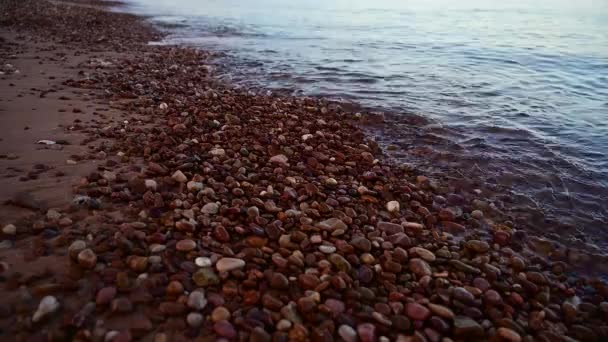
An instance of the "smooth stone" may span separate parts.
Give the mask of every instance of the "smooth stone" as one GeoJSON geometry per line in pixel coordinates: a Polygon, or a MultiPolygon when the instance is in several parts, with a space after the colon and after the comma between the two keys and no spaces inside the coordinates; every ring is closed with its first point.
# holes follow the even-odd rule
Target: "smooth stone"
{"type": "Polygon", "coordinates": [[[338,254],[334,253],[334,254],[329,255],[328,259],[339,271],[343,271],[348,273],[351,269],[352,268],[350,264],[345,258],[338,254]]]}
{"type": "Polygon", "coordinates": [[[214,331],[220,336],[225,337],[231,339],[235,338],[237,336],[237,332],[234,327],[231,323],[225,320],[223,320],[215,323],[213,327],[214,331]]]}
{"type": "Polygon", "coordinates": [[[197,312],[190,312],[187,316],[186,320],[189,326],[196,328],[198,327],[202,324],[203,320],[203,315],[197,312]]]}
{"type": "Polygon", "coordinates": [[[211,314],[211,319],[213,322],[217,322],[230,319],[231,315],[230,311],[224,307],[223,306],[219,306],[214,309],[211,314]]]}
{"type": "Polygon", "coordinates": [[[216,262],[216,269],[220,272],[227,272],[238,269],[243,268],[246,264],[245,260],[234,258],[222,258],[216,262]]]}
{"type": "Polygon", "coordinates": [[[470,240],[466,242],[466,247],[478,253],[485,253],[490,250],[490,246],[487,242],[478,240],[470,240]]]}
{"type": "Polygon", "coordinates": [[[429,303],[428,306],[432,313],[438,316],[448,319],[453,319],[455,315],[454,314],[452,310],[442,305],[431,303],[429,303]]]}
{"type": "Polygon", "coordinates": [[[76,241],[72,242],[68,248],[68,253],[72,259],[77,259],[78,254],[85,249],[86,249],[86,242],[82,240],[74,240],[76,241]]]}
{"type": "Polygon", "coordinates": [[[272,163],[279,164],[287,164],[288,160],[288,159],[285,155],[281,154],[277,154],[279,155],[272,156],[270,159],[271,164],[272,163]]]}
{"type": "Polygon", "coordinates": [[[323,245],[319,246],[319,251],[320,251],[325,254],[330,254],[335,252],[336,251],[336,247],[327,245],[323,245]]]}
{"type": "Polygon", "coordinates": [[[196,273],[193,274],[192,278],[196,285],[199,286],[204,287],[212,285],[217,285],[220,281],[219,277],[215,273],[212,268],[208,267],[204,267],[199,269],[196,273]]]}
{"type": "Polygon", "coordinates": [[[177,250],[183,252],[187,252],[191,251],[195,249],[197,245],[195,241],[189,239],[185,239],[177,242],[176,247],[177,250]]]}
{"type": "Polygon", "coordinates": [[[436,257],[434,253],[424,248],[418,247],[412,247],[409,252],[417,255],[423,260],[428,262],[432,262],[436,260],[436,257]]]}
{"type": "Polygon", "coordinates": [[[405,312],[408,317],[414,320],[424,321],[425,320],[429,318],[431,314],[430,310],[424,306],[418,303],[407,303],[405,307],[405,312]]]}
{"type": "Polygon", "coordinates": [[[482,327],[477,322],[470,318],[465,316],[454,316],[454,326],[453,331],[455,336],[461,338],[480,338],[484,336],[484,331],[482,327]]]}
{"type": "Polygon", "coordinates": [[[356,248],[365,252],[370,252],[372,248],[372,244],[371,243],[367,238],[360,236],[353,238],[350,243],[352,245],[356,248]]]}
{"type": "Polygon", "coordinates": [[[351,327],[347,325],[343,324],[338,329],[338,335],[346,342],[356,342],[357,340],[357,332],[351,327]]]}
{"type": "Polygon", "coordinates": [[[216,203],[206,203],[201,209],[201,213],[209,215],[213,214],[217,214],[219,210],[219,205],[216,203]]]}
{"type": "Polygon", "coordinates": [[[321,228],[321,229],[333,231],[338,230],[345,230],[348,228],[346,224],[341,220],[337,218],[329,218],[329,219],[322,221],[317,224],[317,227],[321,228]]]}
{"type": "Polygon", "coordinates": [[[473,302],[475,298],[473,294],[463,287],[454,287],[453,290],[452,295],[454,299],[459,301],[465,304],[469,304],[473,302]]]}
{"type": "Polygon", "coordinates": [[[208,267],[212,266],[212,262],[210,258],[206,257],[197,257],[195,260],[195,264],[199,267],[208,267]]]}
{"type": "Polygon", "coordinates": [[[520,335],[516,332],[510,329],[503,327],[501,327],[497,329],[497,335],[509,342],[519,342],[522,340],[520,335]]]}
{"type": "Polygon", "coordinates": [[[409,267],[412,272],[421,277],[422,276],[428,276],[432,275],[432,270],[430,266],[427,262],[422,259],[418,258],[414,258],[409,261],[409,267]]]}
{"type": "Polygon", "coordinates": [[[385,232],[388,235],[393,235],[399,233],[403,233],[404,229],[401,225],[393,223],[387,222],[379,222],[377,226],[378,229],[385,232]]]}
{"type": "Polygon", "coordinates": [[[187,177],[184,175],[182,171],[178,170],[171,176],[171,178],[180,183],[184,183],[187,181],[187,177]]]}
{"type": "Polygon", "coordinates": [[[99,305],[106,305],[110,303],[114,298],[116,296],[117,290],[115,287],[105,287],[98,291],[96,298],[96,304],[99,305]]]}
{"type": "Polygon", "coordinates": [[[204,185],[200,182],[191,181],[187,182],[187,187],[188,191],[197,192],[203,189],[204,185]]]}
{"type": "Polygon", "coordinates": [[[8,235],[16,235],[17,231],[17,229],[15,225],[11,224],[6,224],[2,229],[2,233],[8,235]]]}
{"type": "Polygon", "coordinates": [[[370,323],[362,323],[357,326],[357,333],[359,338],[361,342],[375,342],[376,340],[376,329],[374,325],[370,323]]]}
{"type": "Polygon", "coordinates": [[[395,201],[389,201],[386,206],[387,210],[391,213],[396,213],[400,211],[400,206],[399,202],[395,201]]]}
{"type": "Polygon", "coordinates": [[[201,310],[205,308],[208,302],[203,291],[201,290],[198,290],[191,292],[189,296],[187,302],[188,307],[189,307],[194,310],[201,310]]]}
{"type": "Polygon", "coordinates": [[[41,320],[48,315],[53,313],[58,310],[60,304],[57,299],[53,296],[46,296],[42,298],[36,311],[33,315],[32,320],[35,323],[41,320]]]}
{"type": "Polygon", "coordinates": [[[79,253],[77,258],[79,265],[83,267],[84,268],[90,269],[94,268],[97,262],[97,257],[95,253],[90,249],[84,249],[79,253]]]}

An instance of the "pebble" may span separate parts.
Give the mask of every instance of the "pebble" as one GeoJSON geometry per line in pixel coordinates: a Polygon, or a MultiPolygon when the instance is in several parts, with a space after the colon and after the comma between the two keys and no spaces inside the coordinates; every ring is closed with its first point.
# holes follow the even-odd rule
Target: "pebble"
{"type": "Polygon", "coordinates": [[[183,252],[188,252],[193,250],[196,249],[196,242],[192,240],[188,239],[184,239],[177,242],[176,247],[177,250],[183,252]]]}
{"type": "Polygon", "coordinates": [[[76,241],[72,242],[68,248],[68,253],[72,259],[77,259],[79,253],[84,250],[87,246],[85,241],[81,240],[74,240],[76,241]]]}
{"type": "Polygon", "coordinates": [[[201,209],[201,213],[209,215],[216,214],[218,213],[219,209],[219,205],[216,203],[206,203],[201,209]]]}
{"type": "Polygon", "coordinates": [[[419,276],[428,276],[432,274],[432,271],[430,265],[425,261],[419,258],[414,258],[409,261],[409,267],[411,271],[415,274],[419,276]]]}
{"type": "Polygon", "coordinates": [[[285,155],[281,154],[279,154],[270,158],[270,162],[272,163],[284,165],[285,164],[287,164],[288,160],[288,159],[285,155]]]}
{"type": "Polygon", "coordinates": [[[410,249],[410,253],[415,254],[425,261],[428,262],[433,262],[437,259],[436,258],[435,254],[428,250],[424,248],[420,247],[413,247],[410,249]]]}
{"type": "Polygon", "coordinates": [[[158,187],[157,183],[155,180],[151,179],[146,179],[144,182],[145,188],[152,191],[156,191],[158,187]]]}
{"type": "Polygon", "coordinates": [[[182,171],[178,170],[176,171],[175,171],[171,177],[171,178],[180,183],[184,183],[187,182],[188,179],[187,178],[182,171]]]}
{"type": "Polygon", "coordinates": [[[200,182],[190,181],[188,182],[187,183],[187,188],[189,191],[196,192],[200,191],[204,188],[203,183],[200,182]]]}
{"type": "Polygon", "coordinates": [[[387,210],[391,213],[398,213],[400,210],[400,206],[399,202],[395,201],[389,201],[386,206],[387,210]]]}
{"type": "Polygon", "coordinates": [[[216,265],[216,269],[220,272],[229,272],[233,270],[239,269],[244,267],[246,263],[245,262],[244,260],[235,258],[222,258],[217,261],[216,265]]]}
{"type": "Polygon", "coordinates": [[[468,290],[463,287],[455,287],[454,289],[453,287],[452,295],[454,299],[459,301],[465,304],[469,304],[473,302],[475,298],[474,297],[468,290]]]}
{"type": "Polygon", "coordinates": [[[430,317],[431,313],[429,309],[422,305],[417,303],[407,303],[405,307],[405,311],[408,317],[414,320],[424,321],[430,317]]]}
{"type": "Polygon", "coordinates": [[[450,320],[454,318],[454,314],[452,310],[442,305],[431,303],[429,303],[428,306],[431,312],[434,314],[443,318],[450,319],[450,320]]]}
{"type": "Polygon", "coordinates": [[[195,264],[199,267],[210,267],[212,264],[212,262],[210,258],[206,257],[197,257],[195,260],[195,264]]]}
{"type": "Polygon", "coordinates": [[[17,231],[17,229],[15,225],[11,224],[6,224],[2,229],[3,234],[10,235],[16,235],[17,231]]]}
{"type": "Polygon", "coordinates": [[[213,322],[217,322],[227,320],[229,320],[231,316],[230,311],[224,307],[220,306],[221,307],[217,307],[212,311],[211,315],[211,319],[213,322]]]}
{"type": "Polygon", "coordinates": [[[322,229],[331,231],[340,230],[345,230],[348,228],[346,224],[341,220],[337,218],[332,218],[328,219],[318,223],[317,226],[322,229]]]}
{"type": "Polygon", "coordinates": [[[193,274],[192,278],[195,284],[202,287],[210,286],[218,284],[220,282],[219,278],[215,273],[209,266],[201,268],[193,274]]]}
{"type": "Polygon", "coordinates": [[[34,323],[38,322],[44,318],[48,315],[53,313],[59,309],[60,305],[57,299],[53,296],[44,296],[40,302],[36,311],[32,316],[32,320],[34,323]]]}
{"type": "Polygon", "coordinates": [[[102,305],[106,305],[110,303],[115,297],[117,293],[117,289],[114,287],[105,287],[98,291],[96,298],[96,304],[101,306],[102,305]]]}
{"type": "Polygon", "coordinates": [[[327,245],[321,245],[320,247],[319,245],[319,249],[322,253],[329,254],[333,253],[336,251],[336,247],[327,245]]]}
{"type": "Polygon", "coordinates": [[[361,342],[375,342],[376,340],[376,328],[373,324],[369,323],[363,323],[358,325],[356,330],[359,338],[361,342]]]}
{"type": "Polygon", "coordinates": [[[357,340],[357,332],[351,327],[347,325],[344,324],[339,327],[338,331],[338,335],[346,342],[356,342],[357,340]]]}
{"type": "Polygon", "coordinates": [[[520,335],[516,332],[510,329],[503,327],[501,327],[497,329],[497,335],[499,336],[506,341],[511,342],[519,342],[522,340],[520,335]]]}
{"type": "Polygon", "coordinates": [[[189,326],[196,328],[200,326],[202,324],[203,320],[203,315],[199,313],[195,312],[190,312],[187,316],[186,320],[189,326]]]}
{"type": "Polygon", "coordinates": [[[223,320],[215,323],[213,327],[214,331],[220,336],[232,339],[236,337],[237,333],[233,325],[229,322],[225,320],[223,320]]]}
{"type": "Polygon", "coordinates": [[[91,269],[95,267],[97,262],[97,257],[95,253],[90,249],[85,249],[78,253],[77,260],[79,265],[84,268],[91,269]]]}
{"type": "Polygon", "coordinates": [[[187,302],[188,307],[194,310],[201,310],[205,308],[208,302],[203,291],[201,290],[195,290],[189,294],[187,302]]]}
{"type": "Polygon", "coordinates": [[[476,338],[480,338],[484,336],[484,330],[477,322],[470,318],[465,316],[455,316],[454,321],[454,327],[453,331],[455,336],[459,338],[469,338],[471,339],[476,338]]]}

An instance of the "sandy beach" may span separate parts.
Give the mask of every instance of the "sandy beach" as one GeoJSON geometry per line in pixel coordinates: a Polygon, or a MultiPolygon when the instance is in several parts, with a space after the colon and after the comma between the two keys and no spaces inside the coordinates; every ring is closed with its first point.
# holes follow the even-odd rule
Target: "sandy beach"
{"type": "Polygon", "coordinates": [[[141,17],[108,11],[111,1],[5,1],[0,4],[0,223],[0,335],[6,341],[210,341],[214,340],[267,341],[598,341],[608,340],[608,290],[605,258],[531,235],[483,205],[483,191],[454,189],[417,172],[388,162],[377,144],[360,129],[368,117],[322,99],[253,94],[216,80],[209,65],[212,53],[183,47],[147,45],[163,36],[141,17]]]}

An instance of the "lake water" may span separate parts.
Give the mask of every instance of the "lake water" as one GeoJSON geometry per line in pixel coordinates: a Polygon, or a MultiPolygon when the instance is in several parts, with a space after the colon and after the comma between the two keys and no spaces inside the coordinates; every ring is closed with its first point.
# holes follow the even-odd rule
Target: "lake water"
{"type": "Polygon", "coordinates": [[[210,49],[223,53],[217,60],[219,75],[239,85],[309,95],[322,95],[385,110],[388,124],[370,129],[381,143],[394,145],[391,156],[437,175],[444,174],[486,184],[494,188],[494,199],[505,204],[520,221],[535,225],[557,237],[608,245],[608,0],[477,1],[473,0],[335,0],[130,0],[126,10],[151,16],[151,20],[170,33],[165,41],[210,49]]]}

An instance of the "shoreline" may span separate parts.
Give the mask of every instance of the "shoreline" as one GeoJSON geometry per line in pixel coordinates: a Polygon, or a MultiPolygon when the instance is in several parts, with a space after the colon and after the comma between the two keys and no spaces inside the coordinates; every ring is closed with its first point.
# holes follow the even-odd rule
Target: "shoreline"
{"type": "MultiPolygon", "coordinates": [[[[486,207],[491,206],[493,211],[529,234],[543,237],[557,243],[559,248],[576,248],[598,256],[606,256],[608,236],[604,228],[608,225],[600,203],[605,193],[601,184],[594,184],[595,176],[572,177],[575,170],[567,170],[563,158],[558,156],[552,163],[539,162],[526,168],[526,161],[529,157],[525,148],[503,148],[487,141],[493,138],[485,136],[475,128],[458,128],[450,124],[445,126],[424,114],[399,107],[384,107],[352,98],[341,99],[330,92],[306,95],[315,98],[341,101],[358,106],[366,119],[372,113],[378,113],[372,126],[362,125],[362,129],[383,147],[385,161],[389,157],[399,164],[413,165],[412,169],[458,191],[481,190],[485,199],[482,205],[486,207]],[[558,165],[556,170],[551,164],[558,165]],[[581,187],[577,183],[588,186],[581,187]]],[[[275,89],[269,79],[262,73],[243,71],[246,67],[246,61],[239,61],[239,55],[220,47],[218,51],[211,46],[211,51],[215,53],[212,63],[219,78],[234,82],[233,86],[264,94],[269,90],[285,97],[296,96],[296,88],[275,89]]],[[[180,29],[162,22],[156,22],[154,12],[127,7],[119,10],[138,15],[143,13],[149,21],[166,35],[161,42],[155,44],[181,45],[206,50],[205,46],[180,42],[180,29]]],[[[540,144],[538,137],[521,137],[517,131],[513,137],[498,127],[484,127],[486,129],[496,129],[496,140],[529,139],[530,144],[540,144]]],[[[532,154],[540,152],[533,149],[532,154]]]]}
{"type": "Polygon", "coordinates": [[[105,3],[91,0],[69,5],[63,2],[10,1],[0,7],[3,46],[10,42],[10,52],[2,57],[1,93],[16,92],[23,97],[22,103],[0,102],[1,114],[25,120],[12,122],[11,131],[28,124],[41,139],[67,140],[61,149],[40,150],[27,133],[2,141],[1,167],[18,167],[13,178],[2,181],[12,202],[16,191],[29,193],[47,183],[48,207],[16,214],[13,206],[2,205],[3,246],[1,253],[3,283],[0,324],[1,333],[19,340],[34,337],[125,340],[140,339],[158,341],[198,337],[249,338],[255,340],[364,339],[473,340],[567,340],[566,335],[585,341],[607,339],[608,286],[600,280],[576,275],[576,263],[589,267],[593,257],[570,249],[558,249],[548,240],[530,238],[505,222],[494,221],[470,204],[478,194],[446,193],[423,176],[386,163],[376,143],[365,136],[350,113],[324,100],[248,94],[217,83],[206,67],[207,52],[192,49],[146,45],[161,35],[136,16],[97,10],[105,3]],[[14,112],[30,104],[60,113],[44,121],[14,112]],[[74,204],[65,192],[73,186],[74,193],[87,199],[74,204]],[[36,169],[20,183],[13,180],[32,166],[36,169]],[[32,88],[31,81],[45,79],[50,81],[32,88]],[[35,165],[41,157],[47,157],[43,168],[35,165]],[[56,187],[50,169],[60,180],[56,187]],[[16,150],[5,154],[8,143],[16,150]]]}

